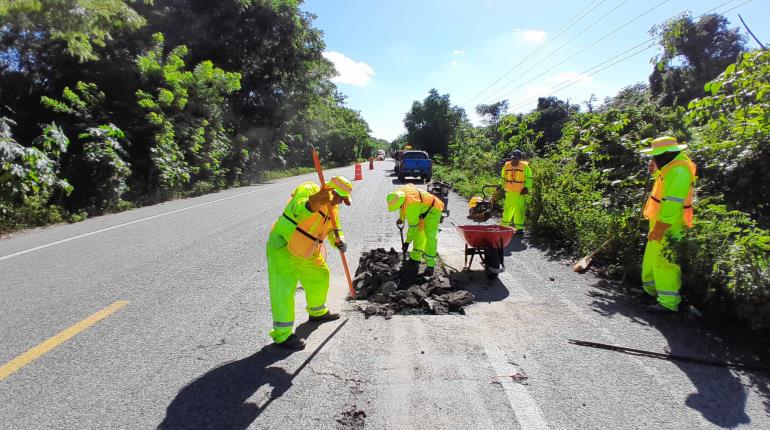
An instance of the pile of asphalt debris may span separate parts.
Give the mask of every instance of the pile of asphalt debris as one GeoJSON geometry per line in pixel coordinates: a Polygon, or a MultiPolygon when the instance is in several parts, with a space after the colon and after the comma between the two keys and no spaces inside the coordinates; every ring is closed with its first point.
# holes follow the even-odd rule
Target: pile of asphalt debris
{"type": "Polygon", "coordinates": [[[383,247],[362,253],[353,283],[356,293],[356,299],[366,299],[369,303],[357,305],[367,318],[374,315],[379,315],[389,318],[395,314],[411,315],[422,314],[442,315],[451,313],[464,314],[463,307],[475,300],[474,295],[467,291],[460,289],[440,270],[436,270],[436,274],[432,276],[422,276],[416,275],[404,276],[403,270],[409,270],[410,263],[403,267],[401,254],[392,248],[387,252],[383,247]]]}

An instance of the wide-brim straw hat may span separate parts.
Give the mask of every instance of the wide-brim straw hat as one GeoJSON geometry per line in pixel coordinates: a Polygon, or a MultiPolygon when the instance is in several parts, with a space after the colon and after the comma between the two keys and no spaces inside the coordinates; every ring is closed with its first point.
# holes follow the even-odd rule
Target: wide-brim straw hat
{"type": "Polygon", "coordinates": [[[654,156],[669,152],[676,152],[681,151],[687,148],[688,144],[680,144],[675,137],[669,136],[663,136],[653,140],[650,148],[647,148],[640,151],[644,154],[654,156]]]}

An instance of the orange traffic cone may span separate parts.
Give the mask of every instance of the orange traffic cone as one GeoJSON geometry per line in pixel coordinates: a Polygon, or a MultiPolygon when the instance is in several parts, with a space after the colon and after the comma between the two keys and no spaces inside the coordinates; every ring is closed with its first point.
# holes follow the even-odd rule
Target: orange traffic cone
{"type": "Polygon", "coordinates": [[[356,164],[355,167],[355,175],[354,180],[358,181],[363,179],[362,172],[362,168],[360,164],[356,164]]]}
{"type": "Polygon", "coordinates": [[[373,158],[370,157],[369,162],[369,170],[374,170],[374,165],[373,158]]]}

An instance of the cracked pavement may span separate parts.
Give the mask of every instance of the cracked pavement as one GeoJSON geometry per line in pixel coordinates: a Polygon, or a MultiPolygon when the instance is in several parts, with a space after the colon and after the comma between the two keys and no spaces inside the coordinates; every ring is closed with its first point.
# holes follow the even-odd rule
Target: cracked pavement
{"type": "MultiPolygon", "coordinates": [[[[1,260],[0,366],[47,339],[120,299],[130,303],[0,381],[0,418],[4,428],[254,428],[523,429],[536,428],[770,428],[770,391],[767,374],[650,359],[569,345],[570,338],[711,358],[752,359],[689,320],[646,315],[636,299],[592,275],[577,275],[546,246],[515,240],[508,250],[507,271],[490,283],[476,264],[468,288],[478,298],[463,315],[374,317],[367,319],[344,299],[347,290],[337,254],[328,254],[333,277],[329,306],[343,313],[340,321],[319,325],[306,323],[303,290],[297,292],[297,332],[309,342],[306,350],[292,354],[271,347],[267,333],[271,325],[265,256],[266,236],[293,188],[314,175],[305,175],[58,226],[21,233],[0,241],[0,257],[23,253],[1,260]]],[[[390,175],[391,161],[384,161],[354,184],[353,206],[340,209],[352,272],[362,251],[378,247],[400,247],[395,215],[385,212],[384,195],[397,186],[390,175]]],[[[448,265],[463,267],[463,243],[447,220],[442,226],[438,250],[448,265]]],[[[466,202],[452,194],[450,222],[465,223],[466,202]]],[[[353,176],[353,167],[326,172],[353,176]]]]}

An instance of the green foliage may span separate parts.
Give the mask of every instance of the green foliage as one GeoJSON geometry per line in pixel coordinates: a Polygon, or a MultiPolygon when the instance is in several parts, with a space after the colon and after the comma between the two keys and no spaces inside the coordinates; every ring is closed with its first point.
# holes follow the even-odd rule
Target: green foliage
{"type": "Polygon", "coordinates": [[[147,112],[146,119],[154,127],[153,144],[150,151],[152,160],[158,172],[161,192],[171,193],[178,191],[192,181],[220,182],[219,187],[224,185],[224,178],[228,173],[221,165],[231,146],[224,126],[225,98],[240,89],[240,74],[227,72],[215,67],[211,61],[205,61],[197,65],[192,71],[186,70],[185,58],[189,52],[186,46],[176,47],[166,54],[164,50],[164,38],[162,34],[154,34],[155,45],[144,54],[137,57],[137,64],[140,74],[146,85],[155,88],[155,92],[137,91],[138,104],[147,112]]]}
{"type": "Polygon", "coordinates": [[[698,159],[702,160],[701,169],[702,187],[710,194],[722,195],[730,206],[750,214],[764,228],[770,228],[770,171],[766,166],[770,156],[770,53],[762,50],[743,54],[738,62],[727,67],[725,71],[714,80],[704,85],[708,95],[690,102],[687,118],[689,124],[693,127],[695,136],[691,149],[698,159]]]}
{"type": "Polygon", "coordinates": [[[336,71],[324,57],[323,34],[311,24],[314,18],[300,9],[300,1],[224,0],[215,2],[165,1],[22,0],[13,2],[0,1],[0,115],[28,119],[14,126],[14,139],[21,147],[30,148],[41,133],[40,124],[55,122],[73,143],[59,161],[64,178],[75,187],[73,193],[53,192],[49,200],[76,214],[118,209],[119,197],[137,206],[177,196],[203,193],[258,180],[262,169],[289,169],[310,164],[308,143],[319,148],[325,163],[345,163],[372,155],[379,143],[369,137],[368,126],[358,113],[348,109],[331,80],[336,71]],[[101,189],[93,184],[93,148],[76,138],[110,123],[123,132],[118,155],[131,169],[131,175],[101,189]]]}
{"type": "Polygon", "coordinates": [[[649,32],[654,36],[659,36],[662,53],[653,60],[656,65],[649,79],[652,96],[661,104],[667,106],[686,106],[689,101],[704,94],[703,85],[716,76],[730,64],[736,61],[739,54],[745,50],[745,41],[737,28],[729,28],[727,19],[723,16],[715,14],[706,15],[694,22],[691,13],[685,13],[653,28],[649,32]]]}
{"type": "Polygon", "coordinates": [[[124,28],[137,29],[145,24],[145,20],[128,5],[134,1],[111,0],[1,0],[0,5],[0,17],[4,24],[4,33],[10,37],[17,39],[18,46],[24,51],[22,55],[36,56],[43,50],[36,47],[45,44],[47,40],[64,42],[67,53],[81,61],[91,61],[100,58],[95,51],[97,47],[104,47],[114,32],[124,28]]]}
{"type": "Polygon", "coordinates": [[[131,172],[129,165],[124,160],[126,155],[118,140],[125,138],[124,133],[114,125],[110,124],[87,129],[85,133],[80,134],[79,138],[83,143],[83,150],[84,154],[82,169],[86,172],[88,179],[88,192],[90,203],[87,209],[89,213],[102,213],[114,208],[127,190],[126,180],[131,172]]]}
{"type": "Polygon", "coordinates": [[[11,133],[11,127],[14,123],[6,117],[0,117],[0,204],[4,205],[2,210],[7,210],[9,206],[17,204],[23,205],[28,197],[38,196],[45,201],[57,188],[69,193],[73,189],[68,183],[58,177],[58,159],[61,154],[66,151],[69,142],[58,127],[54,124],[47,126],[42,136],[35,141],[35,147],[23,147],[15,141],[11,133]]]}
{"type": "Polygon", "coordinates": [[[72,186],[66,181],[60,178],[58,160],[68,147],[69,141],[54,123],[45,127],[43,134],[34,141],[34,146],[26,148],[18,144],[12,136],[11,127],[14,123],[8,118],[0,117],[0,232],[8,231],[25,226],[60,222],[62,218],[59,207],[48,203],[53,193],[58,191],[66,194],[72,192],[72,186]]]}
{"type": "Polygon", "coordinates": [[[448,95],[439,95],[436,89],[431,89],[428,95],[422,102],[418,101],[414,102],[411,109],[404,118],[404,125],[407,131],[407,141],[416,149],[424,150],[433,155],[447,155],[449,151],[449,145],[456,138],[455,133],[457,129],[468,122],[464,110],[460,107],[452,105],[448,95]]]}

